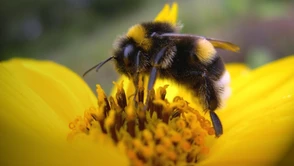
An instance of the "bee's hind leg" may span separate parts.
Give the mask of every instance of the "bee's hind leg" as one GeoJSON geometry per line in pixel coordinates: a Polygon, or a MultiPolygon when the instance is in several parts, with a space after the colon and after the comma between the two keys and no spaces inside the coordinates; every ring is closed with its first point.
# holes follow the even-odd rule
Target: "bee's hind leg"
{"type": "Polygon", "coordinates": [[[205,75],[203,75],[201,81],[202,81],[200,90],[199,94],[201,101],[204,106],[205,110],[209,111],[210,116],[215,132],[215,136],[218,137],[223,134],[223,129],[222,124],[218,116],[215,112],[215,111],[220,105],[220,100],[219,93],[212,80],[211,80],[205,75]]]}
{"type": "Polygon", "coordinates": [[[220,120],[218,116],[215,112],[216,111],[209,111],[211,120],[215,131],[215,136],[218,137],[223,134],[223,128],[220,120]]]}

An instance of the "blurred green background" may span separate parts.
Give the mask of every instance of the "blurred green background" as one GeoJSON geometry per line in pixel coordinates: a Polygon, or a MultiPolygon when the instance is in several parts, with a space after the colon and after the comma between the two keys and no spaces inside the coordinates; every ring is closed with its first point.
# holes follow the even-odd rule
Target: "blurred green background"
{"type": "MultiPolygon", "coordinates": [[[[0,59],[3,60],[15,57],[25,57],[41,59],[48,59],[67,66],[80,75],[89,68],[101,61],[110,56],[112,48],[112,44],[116,37],[125,33],[130,26],[140,22],[152,20],[161,9],[164,3],[173,1],[161,1],[151,0],[147,1],[139,0],[102,0],[98,1],[92,0],[1,0],[0,9],[0,20],[1,24],[0,33],[1,37],[0,46],[0,59]]],[[[294,1],[258,0],[183,0],[179,2],[179,21],[184,24],[182,32],[217,38],[233,42],[241,47],[241,52],[237,54],[220,50],[219,52],[226,62],[244,62],[253,68],[270,61],[294,53],[293,45],[294,41],[294,1]]],[[[108,92],[112,85],[112,81],[118,77],[112,64],[108,63],[98,73],[92,72],[84,78],[93,89],[96,83],[100,83],[108,92]]]]}
{"type": "MultiPolygon", "coordinates": [[[[139,0],[46,0],[1,0],[0,5],[0,60],[4,60],[15,57],[21,57],[52,60],[68,67],[80,75],[94,65],[110,56],[112,48],[112,44],[116,37],[125,33],[130,26],[137,23],[152,20],[161,9],[164,3],[170,3],[173,1],[139,0]]],[[[294,44],[294,2],[290,0],[202,0],[183,0],[179,2],[179,21],[184,24],[182,32],[206,36],[216,38],[233,42],[241,47],[241,52],[237,54],[224,51],[219,51],[226,62],[242,62],[246,63],[253,68],[268,62],[294,53],[293,42],[294,44]]],[[[108,62],[98,73],[94,72],[89,73],[85,78],[90,87],[94,89],[96,83],[102,84],[100,85],[109,92],[113,82],[118,76],[112,64],[108,62]]],[[[294,153],[292,150],[288,155],[289,160],[294,153]]],[[[282,165],[289,163],[286,157],[282,165]]]]}

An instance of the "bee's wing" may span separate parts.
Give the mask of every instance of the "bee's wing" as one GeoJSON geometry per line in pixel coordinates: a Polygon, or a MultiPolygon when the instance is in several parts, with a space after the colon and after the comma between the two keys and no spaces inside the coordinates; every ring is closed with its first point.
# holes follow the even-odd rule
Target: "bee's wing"
{"type": "Polygon", "coordinates": [[[203,37],[207,40],[216,48],[218,48],[223,49],[235,52],[239,52],[240,49],[239,46],[238,46],[234,44],[229,42],[216,39],[203,37]]]}
{"type": "Polygon", "coordinates": [[[239,52],[240,49],[239,46],[238,46],[234,44],[229,42],[216,39],[212,38],[209,38],[201,36],[189,34],[185,34],[171,33],[165,33],[161,34],[153,34],[153,36],[158,37],[168,37],[178,39],[184,38],[188,38],[203,39],[203,38],[207,40],[216,48],[224,49],[227,50],[235,52],[239,52]]]}

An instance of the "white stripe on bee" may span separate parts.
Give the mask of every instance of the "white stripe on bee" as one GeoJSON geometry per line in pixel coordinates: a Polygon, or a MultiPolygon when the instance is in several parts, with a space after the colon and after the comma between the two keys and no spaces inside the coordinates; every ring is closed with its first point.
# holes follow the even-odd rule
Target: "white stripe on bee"
{"type": "Polygon", "coordinates": [[[227,99],[229,96],[230,98],[231,93],[231,89],[229,83],[230,85],[230,75],[228,71],[225,71],[218,81],[217,80],[216,85],[220,90],[221,88],[220,97],[223,105],[223,101],[227,99]]]}

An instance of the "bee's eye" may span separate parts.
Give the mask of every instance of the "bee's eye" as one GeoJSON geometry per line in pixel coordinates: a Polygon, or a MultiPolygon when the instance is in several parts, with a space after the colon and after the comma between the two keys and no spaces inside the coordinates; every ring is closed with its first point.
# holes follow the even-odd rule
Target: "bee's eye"
{"type": "Polygon", "coordinates": [[[130,55],[134,52],[134,48],[132,44],[131,46],[130,44],[126,46],[124,50],[124,60],[125,64],[129,64],[130,62],[129,57],[130,59],[130,55]]]}

